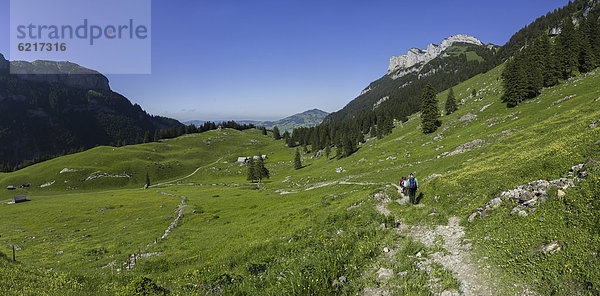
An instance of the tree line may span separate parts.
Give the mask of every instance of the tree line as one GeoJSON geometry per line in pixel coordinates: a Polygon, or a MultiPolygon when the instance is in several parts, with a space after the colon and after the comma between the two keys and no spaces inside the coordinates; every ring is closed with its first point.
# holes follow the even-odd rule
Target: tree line
{"type": "Polygon", "coordinates": [[[600,65],[600,25],[598,8],[587,16],[575,23],[571,17],[565,18],[560,27],[561,33],[554,38],[550,38],[547,33],[543,34],[514,55],[514,57],[507,61],[506,66],[502,74],[504,92],[503,100],[509,107],[513,107],[528,99],[536,97],[544,87],[549,87],[558,84],[560,79],[567,79],[581,73],[587,73],[600,65]]]}

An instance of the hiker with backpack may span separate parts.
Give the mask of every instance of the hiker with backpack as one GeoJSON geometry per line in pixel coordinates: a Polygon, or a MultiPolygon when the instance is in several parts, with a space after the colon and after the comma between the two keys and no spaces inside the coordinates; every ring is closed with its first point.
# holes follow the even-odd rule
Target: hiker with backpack
{"type": "Polygon", "coordinates": [[[408,191],[409,199],[411,204],[415,204],[416,203],[416,199],[415,197],[416,193],[419,189],[418,181],[415,176],[411,173],[406,181],[406,183],[405,187],[409,188],[408,189],[408,191]]]}
{"type": "Polygon", "coordinates": [[[399,182],[399,185],[402,193],[405,194],[406,189],[405,185],[405,181],[406,181],[404,176],[402,176],[399,182]]]}

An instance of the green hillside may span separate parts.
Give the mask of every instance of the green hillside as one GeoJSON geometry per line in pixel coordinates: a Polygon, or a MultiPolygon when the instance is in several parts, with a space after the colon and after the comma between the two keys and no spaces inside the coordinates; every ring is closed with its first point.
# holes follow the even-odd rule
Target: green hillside
{"type": "Polygon", "coordinates": [[[259,127],[264,127],[268,129],[272,129],[273,127],[277,126],[280,131],[283,132],[287,131],[291,132],[295,128],[307,127],[311,127],[319,125],[328,114],[328,113],[318,109],[313,109],[301,113],[295,114],[280,120],[274,121],[268,121],[258,122],[254,124],[259,127]]]}
{"type": "MultiPolygon", "coordinates": [[[[352,295],[381,291],[414,295],[458,291],[468,282],[464,272],[476,272],[476,279],[496,295],[519,294],[528,289],[543,294],[599,294],[600,268],[597,258],[599,180],[593,165],[588,163],[588,176],[560,194],[551,186],[547,203],[521,209],[528,215],[510,214],[517,205],[508,199],[468,223],[467,218],[503,191],[540,179],[553,180],[567,176],[572,166],[600,158],[600,129],[588,126],[600,119],[600,70],[578,76],[551,88],[544,89],[539,97],[511,109],[500,101],[502,65],[453,88],[459,105],[458,111],[442,118],[442,125],[435,134],[423,135],[418,115],[412,115],[406,123],[395,122],[393,133],[382,139],[369,138],[350,157],[329,160],[315,151],[302,154],[303,169],[293,169],[294,150],[257,130],[217,130],[146,144],[121,147],[100,147],[37,164],[16,172],[0,174],[1,187],[31,183],[30,189],[2,190],[0,200],[7,201],[15,195],[26,194],[31,201],[17,204],[0,204],[0,244],[6,254],[9,246],[18,244],[17,263],[1,263],[2,275],[18,269],[28,270],[31,281],[50,282],[54,290],[32,285],[30,295],[72,290],[81,295],[114,295],[139,276],[146,276],[177,295],[220,294],[280,295],[285,294],[318,295],[325,294],[352,295]],[[235,162],[239,156],[264,155],[272,177],[260,184],[248,184],[245,165],[235,162]],[[421,186],[420,205],[407,205],[391,184],[415,171],[421,186]],[[465,232],[458,255],[440,226],[465,232]],[[467,259],[463,266],[482,266],[459,270],[442,258],[467,259]],[[147,172],[154,187],[142,190],[147,172]],[[57,273],[53,278],[43,275],[50,269],[57,273]],[[391,276],[381,276],[381,270],[391,270],[391,276]],[[559,247],[544,252],[555,241],[559,247]],[[161,238],[176,220],[167,237],[161,238]]],[[[2,281],[3,290],[16,289],[17,281],[2,281]]],[[[437,94],[443,107],[447,91],[437,94]]]]}

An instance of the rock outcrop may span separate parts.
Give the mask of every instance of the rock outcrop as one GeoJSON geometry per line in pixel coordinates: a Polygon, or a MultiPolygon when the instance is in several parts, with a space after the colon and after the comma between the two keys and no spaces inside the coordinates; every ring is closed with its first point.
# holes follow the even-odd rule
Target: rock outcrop
{"type": "Polygon", "coordinates": [[[545,180],[536,180],[524,185],[518,186],[509,190],[499,193],[496,197],[478,209],[467,218],[470,223],[477,217],[485,217],[504,202],[512,202],[515,206],[510,213],[513,215],[526,216],[531,212],[535,210],[535,206],[545,203],[548,199],[549,195],[548,190],[551,188],[557,188],[557,196],[561,197],[565,195],[565,190],[575,186],[579,180],[588,176],[587,168],[591,165],[597,164],[594,160],[588,160],[586,163],[573,166],[569,171],[568,177],[549,181],[545,180]]]}
{"type": "Polygon", "coordinates": [[[14,61],[10,62],[10,68],[11,74],[17,75],[21,79],[39,82],[58,83],[73,87],[85,89],[104,90],[110,90],[109,81],[105,76],[96,71],[85,68],[73,63],[67,62],[44,61],[38,60],[33,62],[19,61],[14,61]]]}
{"type": "Polygon", "coordinates": [[[406,55],[398,56],[394,56],[390,58],[390,62],[388,70],[388,75],[399,70],[407,69],[419,64],[425,64],[440,55],[442,52],[455,43],[467,43],[481,46],[485,45],[479,40],[472,36],[462,34],[458,34],[445,39],[438,45],[434,44],[429,44],[426,50],[423,50],[415,48],[410,49],[406,55]]]}

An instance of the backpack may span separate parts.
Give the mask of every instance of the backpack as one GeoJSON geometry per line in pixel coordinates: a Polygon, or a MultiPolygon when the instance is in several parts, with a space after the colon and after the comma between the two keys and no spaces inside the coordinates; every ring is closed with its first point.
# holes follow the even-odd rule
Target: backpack
{"type": "Polygon", "coordinates": [[[416,180],[413,176],[412,178],[409,178],[409,185],[408,187],[412,189],[412,188],[416,188],[416,180]]]}

